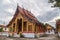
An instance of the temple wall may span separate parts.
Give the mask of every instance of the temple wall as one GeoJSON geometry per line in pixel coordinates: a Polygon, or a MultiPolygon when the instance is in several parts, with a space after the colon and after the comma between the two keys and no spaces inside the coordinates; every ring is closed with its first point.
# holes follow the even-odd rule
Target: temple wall
{"type": "MultiPolygon", "coordinates": [[[[23,22],[26,21],[27,22],[27,26],[26,30],[27,34],[29,31],[28,27],[29,29],[29,25],[31,25],[31,30],[30,28],[31,32],[34,32],[35,28],[35,24],[24,18],[23,17],[21,14],[18,14],[16,18],[9,26],[9,28],[12,27],[13,29],[13,25],[15,22],[15,28],[14,32],[17,32],[18,30],[17,26],[18,28],[17,23],[17,19],[18,19],[22,18],[23,22]]],[[[23,25],[22,28],[22,32],[24,32],[23,29],[23,25]]]]}

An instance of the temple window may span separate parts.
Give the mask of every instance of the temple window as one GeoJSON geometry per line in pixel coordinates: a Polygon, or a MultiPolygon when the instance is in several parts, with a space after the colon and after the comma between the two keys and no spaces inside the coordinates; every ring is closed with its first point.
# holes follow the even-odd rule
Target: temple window
{"type": "Polygon", "coordinates": [[[18,29],[18,33],[22,31],[22,17],[21,19],[17,19],[17,23],[18,29]]]}

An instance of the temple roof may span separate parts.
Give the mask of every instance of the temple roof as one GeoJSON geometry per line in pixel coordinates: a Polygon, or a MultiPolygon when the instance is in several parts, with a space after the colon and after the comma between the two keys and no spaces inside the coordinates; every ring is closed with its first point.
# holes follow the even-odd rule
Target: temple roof
{"type": "Polygon", "coordinates": [[[12,19],[7,26],[9,26],[16,18],[19,13],[25,18],[32,22],[33,22],[37,24],[38,23],[40,23],[37,19],[32,13],[25,9],[20,7],[21,6],[17,6],[17,8],[15,14],[12,19]]]}

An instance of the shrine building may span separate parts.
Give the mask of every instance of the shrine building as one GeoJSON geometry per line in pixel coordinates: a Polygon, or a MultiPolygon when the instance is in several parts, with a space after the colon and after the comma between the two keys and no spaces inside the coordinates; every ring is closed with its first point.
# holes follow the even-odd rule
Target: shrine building
{"type": "Polygon", "coordinates": [[[9,29],[9,33],[15,34],[14,33],[20,34],[21,32],[22,34],[25,33],[34,33],[35,34],[40,33],[44,33],[45,31],[41,23],[42,22],[39,22],[37,18],[29,11],[19,6],[17,6],[16,11],[12,19],[7,26],[9,29]]]}

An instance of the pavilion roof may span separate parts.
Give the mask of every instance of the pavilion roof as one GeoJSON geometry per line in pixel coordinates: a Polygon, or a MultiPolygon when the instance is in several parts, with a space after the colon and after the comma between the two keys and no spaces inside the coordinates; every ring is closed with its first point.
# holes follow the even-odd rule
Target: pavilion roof
{"type": "Polygon", "coordinates": [[[21,6],[17,6],[17,8],[15,14],[12,19],[7,26],[9,26],[15,19],[19,13],[25,18],[32,22],[36,23],[37,24],[41,23],[37,20],[37,19],[32,13],[25,9],[20,7],[21,6]]]}

